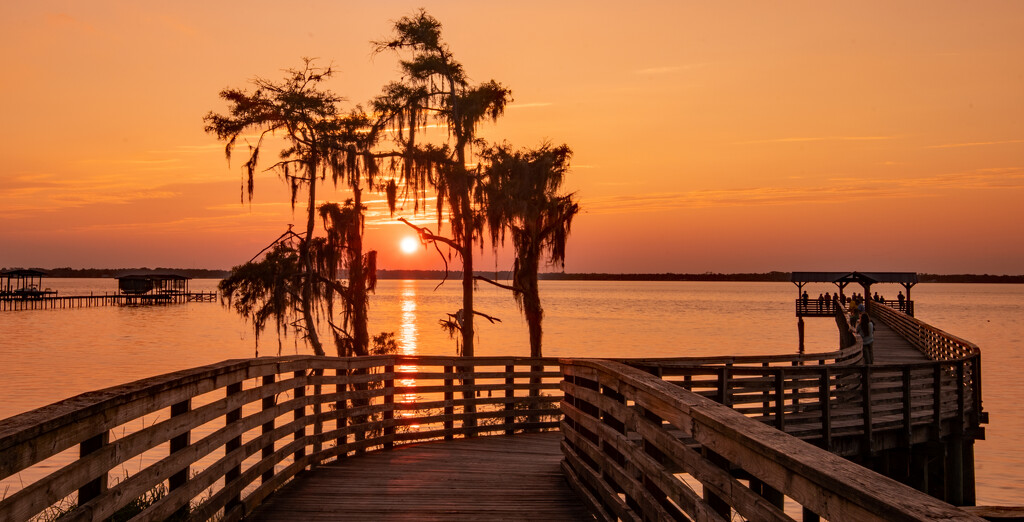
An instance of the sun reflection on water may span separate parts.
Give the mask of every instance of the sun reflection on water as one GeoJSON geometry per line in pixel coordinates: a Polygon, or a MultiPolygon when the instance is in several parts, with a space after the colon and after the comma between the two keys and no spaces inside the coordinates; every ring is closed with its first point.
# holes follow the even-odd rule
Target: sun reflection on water
{"type": "MultiPolygon", "coordinates": [[[[400,298],[401,320],[399,330],[399,352],[403,355],[418,355],[418,338],[416,292],[416,282],[411,280],[405,280],[400,282],[399,294],[400,298]]],[[[414,404],[423,398],[418,393],[405,393],[395,398],[401,404],[414,404]]],[[[398,386],[410,388],[416,388],[416,379],[412,378],[398,379],[398,386]]],[[[416,373],[420,368],[416,365],[401,365],[396,369],[400,373],[416,373]]],[[[397,411],[399,418],[406,418],[415,416],[415,411],[397,411]]],[[[419,429],[420,425],[410,425],[408,429],[415,430],[419,429]]]]}

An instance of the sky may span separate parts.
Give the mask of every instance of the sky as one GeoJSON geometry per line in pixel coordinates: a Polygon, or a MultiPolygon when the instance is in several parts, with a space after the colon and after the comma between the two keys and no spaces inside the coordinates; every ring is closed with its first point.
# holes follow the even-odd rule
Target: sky
{"type": "MultiPolygon", "coordinates": [[[[387,38],[394,21],[423,7],[443,24],[444,37],[474,83],[493,79],[512,89],[514,101],[501,119],[481,127],[484,138],[521,147],[566,143],[575,151],[564,190],[575,192],[583,210],[573,224],[564,269],[568,272],[636,272],[895,271],[1024,274],[1024,2],[923,1],[919,2],[599,2],[354,2],[320,1],[170,2],[42,1],[0,4],[0,267],[134,267],[229,268],[247,261],[302,216],[291,212],[287,185],[271,172],[259,175],[252,202],[241,199],[242,161],[226,162],[223,145],[203,130],[203,115],[228,108],[217,94],[226,87],[246,88],[254,77],[278,79],[308,56],[336,70],[327,87],[346,99],[346,107],[365,104],[400,73],[394,56],[372,53],[371,41],[387,38]]],[[[375,208],[367,222],[366,245],[379,251],[379,268],[436,269],[444,265],[433,252],[402,253],[398,244],[411,230],[375,208]]],[[[487,245],[475,265],[480,269],[511,269],[509,250],[487,245]]],[[[325,200],[344,201],[345,190],[330,190],[325,200]]],[[[410,204],[394,217],[415,217],[410,204]]],[[[437,226],[432,213],[417,218],[437,226]]]]}

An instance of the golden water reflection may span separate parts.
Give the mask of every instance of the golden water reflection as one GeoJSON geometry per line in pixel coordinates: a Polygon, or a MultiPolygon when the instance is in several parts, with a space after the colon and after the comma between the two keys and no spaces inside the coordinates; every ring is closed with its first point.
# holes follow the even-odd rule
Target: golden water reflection
{"type": "MultiPolygon", "coordinates": [[[[418,355],[418,340],[419,334],[417,324],[416,281],[403,279],[400,283],[399,291],[401,316],[398,341],[400,355],[418,355]]],[[[404,405],[410,405],[416,403],[423,398],[417,393],[404,393],[396,397],[397,402],[404,405]]],[[[416,388],[416,378],[402,378],[397,381],[399,386],[407,388],[416,388]]],[[[400,373],[416,373],[420,368],[416,365],[400,365],[396,371],[400,373]]],[[[411,410],[402,410],[396,413],[400,419],[416,416],[416,412],[411,410]]],[[[418,430],[420,425],[410,425],[409,430],[418,430]]]]}

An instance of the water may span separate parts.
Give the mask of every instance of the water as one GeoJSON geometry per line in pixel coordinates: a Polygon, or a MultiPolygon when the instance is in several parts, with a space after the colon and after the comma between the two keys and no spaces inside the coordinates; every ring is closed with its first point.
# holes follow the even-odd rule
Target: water
{"type": "MultiPolygon", "coordinates": [[[[255,354],[255,337],[250,326],[225,307],[212,303],[191,303],[178,305],[126,307],[122,306],[0,313],[0,397],[0,419],[77,394],[167,372],[255,354]]],[[[795,353],[798,342],[793,306],[796,288],[788,283],[542,281],[541,288],[545,312],[544,354],[550,356],[619,357],[655,357],[795,353]]],[[[1024,478],[1017,473],[1024,461],[1018,449],[1024,441],[1024,416],[1016,408],[1015,385],[1024,366],[1024,285],[918,285],[912,292],[920,319],[982,347],[985,409],[991,415],[986,439],[975,446],[979,505],[1024,505],[1024,478]]],[[[436,290],[437,281],[404,281],[382,280],[371,303],[370,332],[393,331],[403,354],[454,355],[455,344],[439,327],[438,320],[461,307],[461,284],[452,280],[436,290]]],[[[502,320],[494,324],[477,319],[477,355],[529,355],[527,327],[508,292],[482,283],[476,297],[477,310],[502,320]]],[[[833,320],[812,318],[806,321],[806,345],[809,352],[835,350],[838,341],[833,320]]],[[[114,292],[116,283],[102,279],[52,279],[45,282],[63,295],[114,292]]],[[[309,353],[291,336],[279,339],[271,330],[260,339],[259,355],[309,353]]],[[[213,290],[216,280],[192,280],[192,291],[213,290]]],[[[893,287],[882,292],[894,294],[899,288],[893,287]]],[[[808,293],[833,289],[823,286],[808,293]]]]}

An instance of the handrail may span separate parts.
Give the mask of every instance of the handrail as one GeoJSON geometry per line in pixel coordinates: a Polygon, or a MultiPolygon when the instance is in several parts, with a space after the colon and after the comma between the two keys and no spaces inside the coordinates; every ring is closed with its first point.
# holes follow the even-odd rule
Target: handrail
{"type": "Polygon", "coordinates": [[[968,428],[987,421],[987,414],[983,411],[982,398],[982,377],[981,350],[977,345],[941,330],[920,320],[900,312],[885,303],[868,302],[867,309],[870,316],[877,319],[891,328],[919,350],[931,361],[955,362],[957,366],[946,372],[957,380],[958,398],[962,401],[968,401],[971,418],[967,424],[968,428]]]}
{"type": "Polygon", "coordinates": [[[16,475],[30,475],[24,486],[0,499],[0,520],[26,520],[55,505],[70,510],[69,515],[103,520],[156,490],[160,492],[142,512],[143,519],[161,519],[183,512],[204,520],[219,513],[228,521],[241,517],[301,470],[333,459],[407,443],[480,435],[558,429],[559,373],[556,359],[501,357],[376,356],[355,358],[283,357],[236,360],[168,374],[78,396],[4,420],[0,426],[0,480],[16,475]],[[120,473],[127,473],[118,483],[111,480],[120,473]]]}
{"type": "Polygon", "coordinates": [[[831,520],[980,520],[959,509],[835,455],[792,438],[724,406],[631,367],[609,360],[562,359],[563,385],[563,470],[572,486],[602,520],[665,520],[672,519],[729,520],[732,509],[749,520],[792,520],[783,509],[783,498],[788,497],[810,511],[831,520]],[[746,477],[749,486],[735,477],[746,477]]]}
{"type": "MultiPolygon", "coordinates": [[[[861,364],[861,339],[850,325],[847,316],[838,306],[834,311],[843,350],[827,354],[835,359],[821,359],[818,364],[808,364],[822,354],[789,357],[792,366],[773,366],[774,357],[735,358],[746,365],[731,364],[730,358],[718,358],[715,365],[707,364],[708,359],[633,359],[620,361],[731,408],[743,414],[840,455],[850,456],[922,442],[936,441],[951,433],[981,436],[980,424],[988,420],[981,408],[980,351],[972,344],[974,352],[964,357],[911,364],[865,366],[861,364]]],[[[945,333],[886,307],[891,314],[881,313],[880,321],[887,322],[892,315],[929,333],[924,339],[933,339],[945,333]]],[[[936,343],[946,347],[963,341],[948,335],[950,340],[936,343]]]]}

